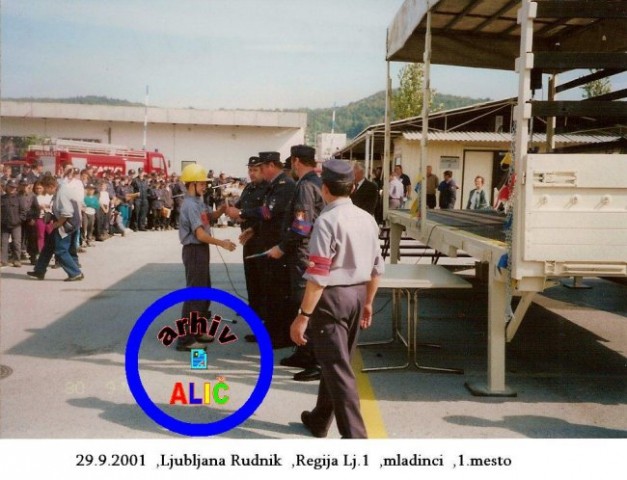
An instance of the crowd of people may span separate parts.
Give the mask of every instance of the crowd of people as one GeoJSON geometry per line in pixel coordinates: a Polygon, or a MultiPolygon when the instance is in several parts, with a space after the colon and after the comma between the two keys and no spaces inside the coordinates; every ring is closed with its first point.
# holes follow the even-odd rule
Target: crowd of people
{"type": "MultiPolygon", "coordinates": [[[[425,182],[426,188],[426,201],[428,210],[438,208],[445,210],[455,209],[459,187],[453,177],[453,172],[449,170],[444,171],[442,182],[434,172],[431,165],[427,165],[425,182]]],[[[402,166],[396,165],[389,179],[389,208],[397,209],[406,207],[411,194],[411,182],[408,176],[403,173],[402,166]]],[[[486,210],[491,209],[488,195],[484,190],[485,179],[478,174],[474,180],[475,188],[469,192],[465,208],[473,210],[486,210]]],[[[419,193],[420,183],[415,188],[416,193],[419,193]]],[[[376,177],[380,175],[379,171],[376,171],[376,177]]]]}
{"type": "MultiPolygon", "coordinates": [[[[33,166],[26,163],[19,172],[9,165],[3,167],[0,179],[1,211],[1,267],[21,267],[24,261],[36,267],[33,277],[43,279],[48,265],[37,264],[46,244],[46,237],[55,238],[55,230],[59,229],[58,221],[63,215],[55,211],[54,200],[59,199],[56,208],[61,209],[61,199],[70,198],[70,203],[64,204],[72,215],[79,215],[68,250],[76,268],[69,270],[68,279],[79,280],[84,276],[76,272],[80,267],[79,254],[116,235],[125,236],[132,231],[152,231],[178,229],[180,212],[186,189],[176,174],[148,173],[141,170],[129,170],[126,175],[106,169],[97,175],[93,166],[88,166],[82,171],[68,164],[55,175],[43,171],[43,162],[38,162],[33,166]]],[[[216,177],[209,171],[209,186],[203,200],[209,205],[218,207],[225,202],[236,202],[243,187],[242,181],[222,173],[216,177]]],[[[54,253],[55,260],[51,268],[63,267],[60,254],[54,253]]],[[[67,233],[71,224],[68,220],[60,233],[67,233]]],[[[221,226],[228,223],[224,215],[220,221],[221,226]]]]}

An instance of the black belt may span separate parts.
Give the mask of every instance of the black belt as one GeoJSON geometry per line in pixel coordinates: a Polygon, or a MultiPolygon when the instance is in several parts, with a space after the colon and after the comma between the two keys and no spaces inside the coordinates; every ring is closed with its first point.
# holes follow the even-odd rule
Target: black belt
{"type": "Polygon", "coordinates": [[[327,286],[326,285],[325,289],[336,288],[342,288],[359,286],[366,285],[370,282],[367,281],[355,284],[331,285],[327,286]]]}

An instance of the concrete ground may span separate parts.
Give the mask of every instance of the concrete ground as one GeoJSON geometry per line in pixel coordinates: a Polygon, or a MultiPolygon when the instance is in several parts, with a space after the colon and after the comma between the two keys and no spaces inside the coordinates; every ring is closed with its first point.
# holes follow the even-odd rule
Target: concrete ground
{"type": "MultiPolygon", "coordinates": [[[[358,375],[366,422],[371,436],[394,438],[627,438],[627,285],[590,277],[591,290],[571,290],[558,285],[537,297],[507,352],[507,384],[519,394],[514,398],[482,398],[470,396],[463,383],[485,379],[487,287],[472,279],[475,288],[464,291],[423,291],[420,302],[420,341],[442,343],[442,349],[419,349],[422,364],[461,367],[464,375],[418,373],[414,371],[384,372],[358,375]]],[[[31,266],[1,269],[0,363],[4,377],[0,381],[0,438],[171,438],[180,436],[159,426],[140,409],[126,384],[124,355],[129,332],[142,312],[158,298],[185,285],[176,230],[165,232],[140,232],[99,242],[80,257],[86,279],[82,282],[66,283],[63,270],[49,270],[45,281],[34,281],[25,275],[31,266]]],[[[153,324],[141,345],[140,360],[141,381],[155,404],[171,416],[188,422],[207,423],[225,417],[244,403],[255,385],[259,371],[259,352],[256,345],[240,341],[227,345],[210,344],[208,370],[197,373],[189,369],[189,355],[166,348],[156,339],[159,328],[174,323],[180,312],[179,305],[163,313],[153,324]],[[175,382],[214,382],[221,375],[229,386],[230,402],[224,405],[211,404],[202,409],[169,404],[175,382]]],[[[226,438],[310,438],[299,420],[301,410],[313,408],[318,383],[296,383],[290,378],[296,370],[279,366],[279,360],[290,353],[290,349],[275,350],[273,381],[264,402],[244,424],[221,435],[226,438]]],[[[232,253],[212,249],[211,269],[214,287],[245,296],[241,247],[232,253]]],[[[361,335],[364,341],[385,337],[389,330],[390,294],[382,291],[377,299],[375,326],[361,335]]],[[[400,345],[360,348],[357,361],[370,366],[401,360],[400,345]]],[[[236,324],[228,324],[240,339],[250,330],[241,318],[236,324]]],[[[216,236],[235,239],[239,231],[234,228],[215,229],[216,236]]],[[[214,312],[236,320],[234,312],[214,304],[214,312]]],[[[403,258],[404,263],[426,262],[430,259],[403,258]]],[[[329,436],[338,438],[335,426],[329,436]]]]}

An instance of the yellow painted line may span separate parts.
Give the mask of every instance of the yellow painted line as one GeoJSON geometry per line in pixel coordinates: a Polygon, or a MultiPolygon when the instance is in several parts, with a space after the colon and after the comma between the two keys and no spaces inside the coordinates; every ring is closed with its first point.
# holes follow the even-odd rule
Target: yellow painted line
{"type": "Polygon", "coordinates": [[[360,401],[361,411],[369,438],[386,438],[388,437],[380,410],[371,384],[368,375],[362,372],[363,362],[359,349],[355,349],[352,361],[352,366],[355,373],[356,380],[360,401]]]}

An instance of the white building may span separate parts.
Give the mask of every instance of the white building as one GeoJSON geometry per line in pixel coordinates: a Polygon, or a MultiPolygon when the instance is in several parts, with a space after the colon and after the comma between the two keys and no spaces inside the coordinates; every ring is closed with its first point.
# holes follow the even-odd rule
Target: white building
{"type": "Polygon", "coordinates": [[[316,136],[316,148],[317,160],[324,161],[332,157],[342,149],[343,149],[346,144],[347,140],[346,134],[328,133],[321,133],[316,136]]]}
{"type": "MultiPolygon", "coordinates": [[[[261,151],[279,151],[282,159],[288,156],[292,145],[303,144],[307,118],[306,113],[251,111],[216,111],[185,109],[148,108],[147,115],[148,120],[146,149],[161,151],[170,162],[170,171],[180,172],[185,162],[194,161],[216,172],[222,171],[235,176],[246,176],[246,165],[249,157],[261,151]]],[[[130,148],[139,149],[143,148],[145,108],[141,106],[137,107],[3,101],[0,107],[2,138],[33,136],[93,141],[125,145],[130,148]]]]}

